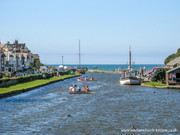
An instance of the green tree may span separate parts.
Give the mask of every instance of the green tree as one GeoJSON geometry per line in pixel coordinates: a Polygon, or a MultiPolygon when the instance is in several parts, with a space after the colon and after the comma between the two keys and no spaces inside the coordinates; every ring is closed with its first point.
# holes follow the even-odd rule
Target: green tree
{"type": "Polygon", "coordinates": [[[177,51],[177,53],[169,55],[164,61],[165,66],[168,62],[169,62],[177,57],[179,57],[180,55],[180,47],[177,51]]]}
{"type": "Polygon", "coordinates": [[[37,71],[40,67],[40,59],[38,58],[34,58],[34,66],[33,66],[37,71]]]}
{"type": "Polygon", "coordinates": [[[169,62],[175,58],[176,54],[172,54],[170,55],[165,59],[164,63],[165,65],[169,62]]]}
{"type": "Polygon", "coordinates": [[[30,64],[30,68],[33,69],[34,65],[31,61],[30,64]]]}
{"type": "Polygon", "coordinates": [[[174,57],[179,57],[180,55],[180,47],[177,51],[176,56],[174,57]]]}
{"type": "Polygon", "coordinates": [[[155,82],[160,81],[162,82],[166,80],[165,79],[166,71],[168,71],[168,69],[163,68],[160,68],[156,69],[156,70],[152,77],[151,76],[151,81],[155,82]]]}

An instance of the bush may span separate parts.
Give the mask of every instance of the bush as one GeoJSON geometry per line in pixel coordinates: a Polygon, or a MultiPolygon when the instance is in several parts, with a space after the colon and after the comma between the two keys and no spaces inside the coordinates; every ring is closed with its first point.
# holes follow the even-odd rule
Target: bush
{"type": "Polygon", "coordinates": [[[155,82],[160,81],[162,82],[165,81],[166,71],[169,69],[159,68],[158,68],[152,76],[151,79],[151,81],[155,82]]]}
{"type": "Polygon", "coordinates": [[[41,74],[41,78],[39,79],[48,79],[52,77],[53,75],[49,73],[45,72],[41,74]]]}

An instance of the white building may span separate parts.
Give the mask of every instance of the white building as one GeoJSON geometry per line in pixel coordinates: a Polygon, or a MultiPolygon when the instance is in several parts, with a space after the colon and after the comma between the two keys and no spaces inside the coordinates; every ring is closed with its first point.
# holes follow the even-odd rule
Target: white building
{"type": "Polygon", "coordinates": [[[40,69],[38,69],[42,72],[48,72],[51,71],[47,68],[49,67],[44,66],[40,66],[40,69]]]}
{"type": "Polygon", "coordinates": [[[25,43],[18,43],[18,40],[15,40],[15,42],[11,44],[10,42],[3,44],[0,43],[0,71],[7,71],[12,72],[20,70],[27,69],[30,67],[30,63],[34,63],[34,60],[33,55],[29,49],[27,47],[25,43]]]}

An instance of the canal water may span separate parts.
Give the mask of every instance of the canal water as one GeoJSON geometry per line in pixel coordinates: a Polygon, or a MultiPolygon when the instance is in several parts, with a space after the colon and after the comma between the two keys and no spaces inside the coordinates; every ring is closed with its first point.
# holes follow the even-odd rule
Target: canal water
{"type": "Polygon", "coordinates": [[[119,82],[120,74],[92,73],[87,73],[81,77],[89,76],[89,79],[92,75],[99,81],[87,82],[76,82],[77,78],[73,78],[52,84],[18,95],[0,100],[0,134],[16,134],[55,134],[98,134],[129,134],[123,129],[128,129],[132,132],[130,134],[134,134],[134,129],[142,129],[146,130],[147,134],[156,134],[157,132],[161,134],[180,134],[180,90],[148,88],[137,86],[120,86],[119,82]],[[68,89],[71,84],[84,86],[88,85],[91,90],[95,92],[95,94],[83,94],[69,95],[68,89]]]}

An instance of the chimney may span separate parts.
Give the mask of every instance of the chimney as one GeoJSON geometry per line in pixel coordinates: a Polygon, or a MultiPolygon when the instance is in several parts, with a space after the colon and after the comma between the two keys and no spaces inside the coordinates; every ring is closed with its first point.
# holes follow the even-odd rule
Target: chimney
{"type": "Polygon", "coordinates": [[[18,44],[18,40],[14,40],[16,41],[13,43],[17,45],[18,44]]]}

